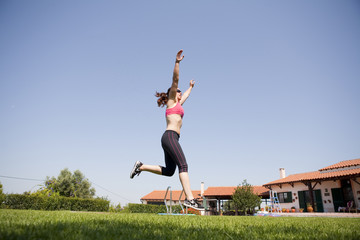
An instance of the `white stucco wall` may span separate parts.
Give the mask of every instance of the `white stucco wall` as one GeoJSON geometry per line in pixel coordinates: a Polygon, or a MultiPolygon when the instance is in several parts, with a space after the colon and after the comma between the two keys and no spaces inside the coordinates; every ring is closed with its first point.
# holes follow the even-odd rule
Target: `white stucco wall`
{"type": "Polygon", "coordinates": [[[324,212],[335,212],[333,201],[333,197],[331,191],[332,188],[339,188],[341,187],[340,182],[339,180],[335,181],[325,181],[321,183],[321,185],[318,184],[315,189],[319,189],[321,190],[321,194],[324,210],[324,212]]]}
{"type": "MultiPolygon", "coordinates": [[[[297,212],[299,211],[300,206],[299,202],[298,191],[306,191],[309,189],[308,188],[305,184],[301,183],[294,183],[294,187],[293,187],[289,184],[283,184],[281,189],[279,186],[274,185],[273,184],[272,189],[278,193],[285,192],[292,192],[292,198],[293,202],[289,203],[280,203],[281,208],[291,209],[291,207],[295,207],[297,212]]],[[[335,183],[332,179],[331,181],[324,181],[319,184],[319,183],[315,186],[314,190],[320,190],[321,192],[322,201],[324,209],[324,212],[335,212],[334,207],[332,199],[331,189],[334,188],[340,188],[340,181],[335,181],[335,183]]],[[[360,191],[360,185],[358,185],[357,190],[356,191],[360,191]]],[[[355,187],[353,183],[353,189],[354,191],[355,187]]],[[[359,192],[358,196],[360,199],[360,192],[359,192]]],[[[355,199],[355,195],[354,193],[354,197],[355,199]]]]}
{"type": "Polygon", "coordinates": [[[276,193],[287,192],[292,192],[292,196],[293,202],[289,203],[280,203],[281,208],[291,209],[291,207],[295,207],[297,212],[299,211],[300,205],[299,207],[298,195],[298,191],[304,191],[308,189],[304,184],[300,183],[295,183],[293,188],[290,184],[283,184],[281,189],[280,187],[275,185],[273,187],[272,185],[272,190],[278,192],[276,193]]]}

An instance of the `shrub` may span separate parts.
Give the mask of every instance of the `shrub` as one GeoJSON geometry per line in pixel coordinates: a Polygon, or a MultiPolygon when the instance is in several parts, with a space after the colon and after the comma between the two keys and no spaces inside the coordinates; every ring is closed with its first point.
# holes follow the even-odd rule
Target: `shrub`
{"type": "Polygon", "coordinates": [[[5,194],[3,194],[3,187],[0,181],[0,208],[2,208],[3,201],[5,200],[5,194]]]}
{"type": "Polygon", "coordinates": [[[49,196],[51,197],[37,195],[13,194],[9,194],[5,196],[5,200],[3,204],[6,208],[15,209],[22,209],[45,210],[61,210],[84,211],[109,211],[109,201],[104,199],[91,199],[71,198],[59,196],[49,196]]]}
{"type": "Polygon", "coordinates": [[[112,212],[117,213],[122,211],[120,203],[117,205],[110,205],[109,210],[109,212],[112,212]]]}
{"type": "Polygon", "coordinates": [[[245,179],[242,184],[238,186],[232,196],[233,201],[236,209],[237,211],[237,209],[246,214],[248,211],[253,212],[256,207],[260,206],[261,202],[261,199],[255,194],[254,193],[252,185],[250,185],[245,179]]]}

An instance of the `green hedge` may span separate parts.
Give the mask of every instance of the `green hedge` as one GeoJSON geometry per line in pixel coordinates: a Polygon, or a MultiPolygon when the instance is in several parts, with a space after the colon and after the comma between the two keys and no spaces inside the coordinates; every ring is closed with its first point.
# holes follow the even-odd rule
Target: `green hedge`
{"type": "MultiPolygon", "coordinates": [[[[129,203],[126,210],[124,210],[130,213],[166,213],[166,206],[164,205],[160,205],[142,204],[137,204],[129,203]]],[[[172,213],[180,213],[181,209],[180,205],[173,205],[172,208],[172,213]]]]}
{"type": "Polygon", "coordinates": [[[36,196],[32,195],[16,194],[7,194],[2,205],[3,208],[16,209],[22,209],[45,210],[61,210],[84,211],[109,211],[109,201],[102,199],[83,199],[79,198],[57,197],[36,196]]]}
{"type": "Polygon", "coordinates": [[[2,205],[2,204],[5,199],[6,195],[1,193],[0,194],[0,209],[2,205]]]}

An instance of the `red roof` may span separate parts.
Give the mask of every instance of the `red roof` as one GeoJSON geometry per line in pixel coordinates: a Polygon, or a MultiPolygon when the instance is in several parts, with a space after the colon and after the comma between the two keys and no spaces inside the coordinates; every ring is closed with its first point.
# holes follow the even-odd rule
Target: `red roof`
{"type": "Polygon", "coordinates": [[[357,159],[342,161],[340,162],[329,166],[321,169],[319,171],[331,170],[333,169],[349,167],[358,166],[360,165],[360,158],[358,159],[357,159]]]}
{"type": "MultiPolygon", "coordinates": [[[[234,186],[236,187],[209,187],[204,193],[204,195],[205,197],[210,196],[230,196],[236,191],[234,190],[238,187],[234,186]]],[[[253,192],[258,195],[264,195],[268,194],[268,189],[262,186],[252,186],[253,188],[253,192]]]]}
{"type": "MultiPolygon", "coordinates": [[[[166,193],[166,190],[154,190],[154,191],[148,194],[141,198],[141,200],[154,201],[163,201],[166,193]]],[[[172,193],[172,200],[174,201],[178,201],[181,193],[183,191],[179,190],[173,190],[172,193]]],[[[192,191],[193,195],[195,198],[199,198],[200,196],[200,191],[192,191]]],[[[170,200],[170,191],[168,191],[166,199],[169,200],[170,200]]],[[[181,197],[181,200],[185,200],[185,194],[183,193],[181,197]]]]}
{"type": "Polygon", "coordinates": [[[305,173],[296,174],[290,175],[287,177],[270,182],[266,184],[264,184],[264,186],[280,184],[287,183],[301,182],[308,181],[320,180],[335,179],[340,177],[351,176],[360,176],[360,168],[355,168],[357,169],[342,170],[330,172],[323,172],[317,171],[305,173]]]}

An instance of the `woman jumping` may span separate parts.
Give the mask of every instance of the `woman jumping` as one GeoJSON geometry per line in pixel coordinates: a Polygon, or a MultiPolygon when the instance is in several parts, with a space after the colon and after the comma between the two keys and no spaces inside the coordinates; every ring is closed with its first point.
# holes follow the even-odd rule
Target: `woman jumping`
{"type": "Polygon", "coordinates": [[[186,199],[183,205],[199,210],[203,209],[194,197],[191,190],[188,172],[188,167],[185,156],[179,143],[180,131],[182,124],[182,119],[184,114],[184,110],[182,106],[189,96],[195,83],[194,79],[190,81],[190,86],[183,95],[178,87],[179,77],[179,66],[184,57],[182,54],[183,50],[181,50],[177,53],[173,76],[172,84],[166,93],[156,93],[157,101],[159,107],[167,106],[166,115],[167,128],[161,139],[162,146],[165,154],[165,167],[157,165],[146,165],[139,161],[136,162],[129,177],[132,178],[136,175],[139,175],[142,171],[146,171],[165,176],[172,176],[174,173],[177,165],[179,169],[179,178],[186,196],[186,199]]]}

